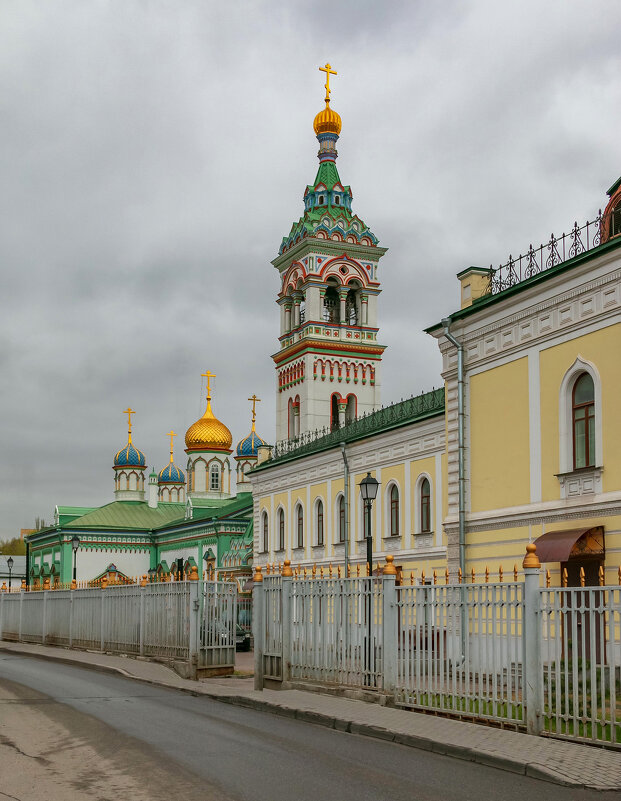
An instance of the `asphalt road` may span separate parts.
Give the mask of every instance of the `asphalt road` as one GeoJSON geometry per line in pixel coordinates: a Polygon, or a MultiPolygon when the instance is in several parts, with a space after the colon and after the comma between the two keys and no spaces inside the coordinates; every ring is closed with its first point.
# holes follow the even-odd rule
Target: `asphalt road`
{"type": "MultiPolygon", "coordinates": [[[[366,737],[343,733],[295,720],[151,686],[116,676],[17,655],[1,654],[0,663],[0,720],[10,692],[13,713],[16,704],[39,716],[41,726],[60,724],[73,733],[72,746],[84,744],[114,767],[114,772],[140,783],[147,799],[172,798],[181,801],[278,801],[294,799],[298,801],[447,801],[516,800],[544,798],[548,801],[584,801],[603,798],[600,792],[565,788],[507,772],[366,737]]],[[[101,789],[92,798],[108,799],[101,789]]],[[[2,799],[2,767],[0,763],[0,795],[2,799]]]]}

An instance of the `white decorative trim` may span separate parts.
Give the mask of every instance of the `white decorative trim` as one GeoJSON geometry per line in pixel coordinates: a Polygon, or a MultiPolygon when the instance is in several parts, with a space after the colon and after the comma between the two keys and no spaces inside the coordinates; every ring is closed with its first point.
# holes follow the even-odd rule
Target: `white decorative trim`
{"type": "Polygon", "coordinates": [[[436,454],[435,459],[435,466],[436,480],[435,484],[436,488],[435,496],[436,500],[435,517],[436,524],[435,529],[436,530],[435,547],[442,547],[442,528],[441,524],[442,518],[442,507],[443,485],[441,454],[436,454]]]}
{"type": "Polygon", "coordinates": [[[601,494],[602,490],[602,484],[601,475],[604,468],[598,467],[586,468],[562,474],[557,474],[561,490],[561,498],[568,499],[580,497],[587,495],[601,494]]]}
{"type": "MultiPolygon", "coordinates": [[[[384,526],[379,535],[385,540],[392,538],[391,525],[391,500],[389,496],[393,486],[396,486],[398,493],[398,532],[397,536],[401,536],[404,532],[402,521],[402,502],[403,494],[399,482],[395,479],[390,479],[383,493],[384,511],[384,526]]],[[[378,501],[380,500],[378,496],[378,501]]]]}

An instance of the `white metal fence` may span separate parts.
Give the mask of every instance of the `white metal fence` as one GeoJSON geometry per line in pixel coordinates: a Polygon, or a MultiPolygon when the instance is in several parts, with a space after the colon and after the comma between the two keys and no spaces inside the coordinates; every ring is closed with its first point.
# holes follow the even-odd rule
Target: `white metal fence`
{"type": "Polygon", "coordinates": [[[538,733],[621,747],[621,587],[541,589],[539,569],[526,567],[524,581],[397,587],[394,573],[377,578],[294,578],[285,574],[255,580],[254,597],[255,641],[255,688],[277,680],[283,686],[299,681],[379,691],[389,695],[399,706],[515,727],[538,733]]]}
{"type": "Polygon", "coordinates": [[[233,670],[235,657],[237,588],[235,582],[191,581],[120,585],[72,590],[51,590],[0,594],[0,639],[82,648],[118,653],[158,657],[190,663],[190,676],[201,672],[233,670]]]}

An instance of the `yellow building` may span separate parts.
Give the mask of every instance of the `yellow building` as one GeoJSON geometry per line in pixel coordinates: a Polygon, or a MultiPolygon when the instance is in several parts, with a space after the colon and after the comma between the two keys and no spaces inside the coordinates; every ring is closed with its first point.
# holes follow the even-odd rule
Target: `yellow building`
{"type": "Polygon", "coordinates": [[[534,540],[552,582],[579,583],[581,570],[587,584],[616,582],[621,558],[621,423],[618,412],[621,385],[621,178],[611,189],[604,215],[497,269],[470,268],[459,274],[462,307],[429,330],[442,351],[444,388],[380,409],[378,323],[371,300],[379,293],[378,261],[385,251],[351,209],[351,191],[338,179],[334,146],[342,123],[318,130],[320,167],[318,181],[305,192],[305,214],[284,240],[274,264],[280,274],[281,337],[276,355],[279,439],[274,448],[260,448],[259,464],[252,473],[255,564],[276,564],[287,559],[306,569],[350,562],[354,571],[367,568],[366,529],[358,485],[369,471],[380,483],[371,523],[373,563],[392,551],[396,565],[420,579],[459,573],[497,576],[500,568],[509,576],[522,561],[526,542],[534,540]]]}

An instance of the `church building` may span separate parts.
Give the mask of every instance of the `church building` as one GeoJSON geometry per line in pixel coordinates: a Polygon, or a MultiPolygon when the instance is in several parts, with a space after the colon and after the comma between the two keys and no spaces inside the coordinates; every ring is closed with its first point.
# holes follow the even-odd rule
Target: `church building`
{"type": "Polygon", "coordinates": [[[29,535],[29,581],[35,587],[44,585],[48,578],[51,586],[69,583],[74,575],[80,581],[96,583],[105,575],[110,582],[123,582],[146,574],[152,579],[186,574],[193,566],[210,575],[226,573],[237,577],[241,588],[250,577],[253,539],[252,502],[248,473],[256,463],[258,450],[264,443],[255,430],[257,395],[252,395],[252,421],[250,433],[240,441],[233,452],[231,431],[212,411],[211,373],[207,371],[207,403],[203,416],[188,428],[185,436],[186,472],[175,464],[173,446],[175,432],[170,430],[170,460],[160,471],[147,474],[147,459],[132,439],[132,409],[128,407],[128,442],[114,455],[114,501],[98,508],[56,506],[53,525],[29,535]],[[236,472],[236,493],[232,485],[232,472],[236,472]]]}
{"type": "Polygon", "coordinates": [[[621,423],[618,413],[621,371],[621,178],[609,189],[607,206],[589,221],[497,268],[468,267],[458,274],[461,307],[426,330],[437,342],[442,358],[442,388],[425,392],[413,385],[411,399],[381,406],[379,317],[376,304],[381,285],[380,259],[387,251],[352,209],[352,189],[341,182],[336,164],[341,118],[331,106],[329,80],[335,73],[327,63],[325,108],[316,115],[313,127],[319,143],[319,168],[314,183],[305,188],[303,216],[292,226],[272,264],[277,268],[281,331],[276,355],[277,430],[274,448],[260,448],[258,464],[252,471],[255,562],[270,569],[288,559],[300,570],[331,569],[364,573],[368,568],[367,534],[371,537],[373,566],[392,553],[399,573],[419,582],[512,574],[523,558],[526,543],[534,541],[551,585],[617,581],[621,559],[621,423]],[[366,476],[378,482],[369,523],[359,486],[366,476]]]}

